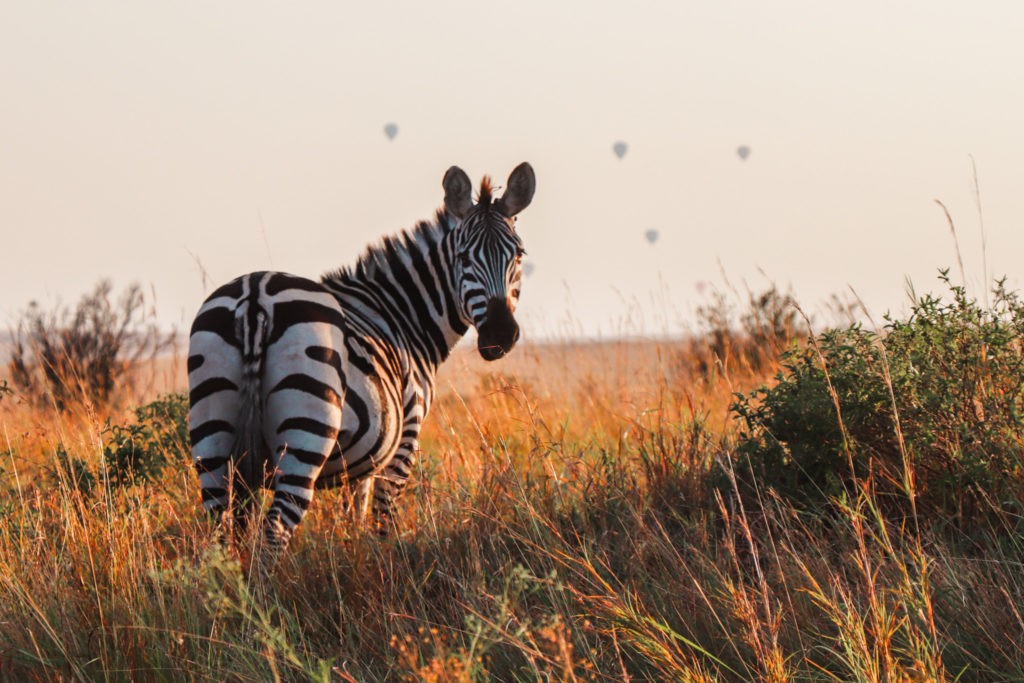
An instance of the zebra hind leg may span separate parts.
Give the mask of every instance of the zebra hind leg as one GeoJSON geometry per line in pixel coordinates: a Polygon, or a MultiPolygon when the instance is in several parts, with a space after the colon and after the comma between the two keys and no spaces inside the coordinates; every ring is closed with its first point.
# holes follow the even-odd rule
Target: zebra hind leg
{"type": "Polygon", "coordinates": [[[233,463],[230,469],[231,517],[230,521],[233,535],[236,541],[243,539],[259,507],[260,491],[268,484],[266,471],[269,459],[265,446],[259,450],[255,461],[247,462],[250,456],[248,452],[243,453],[241,457],[233,463]]]}
{"type": "Polygon", "coordinates": [[[201,488],[202,507],[206,513],[208,521],[211,526],[211,538],[216,542],[231,545],[233,540],[231,507],[233,499],[230,458],[227,456],[198,452],[194,463],[198,474],[201,488]]]}
{"type": "Polygon", "coordinates": [[[216,489],[211,493],[209,489],[203,489],[205,511],[212,530],[211,536],[214,541],[229,547],[234,547],[243,542],[254,513],[254,505],[257,500],[258,491],[252,492],[236,475],[235,468],[229,464],[223,467],[224,471],[221,476],[224,485],[216,489]]]}
{"type": "Polygon", "coordinates": [[[313,499],[315,482],[331,450],[337,432],[332,430],[320,445],[319,450],[305,450],[295,447],[283,446],[273,477],[272,488],[274,492],[273,501],[263,523],[259,556],[261,574],[268,575],[288,546],[294,531],[305,515],[313,499]]]}

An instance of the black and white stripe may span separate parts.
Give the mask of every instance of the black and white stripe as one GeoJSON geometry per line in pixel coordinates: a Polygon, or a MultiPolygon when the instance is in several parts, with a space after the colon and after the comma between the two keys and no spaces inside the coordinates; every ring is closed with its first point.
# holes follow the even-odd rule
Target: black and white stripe
{"type": "Polygon", "coordinates": [[[273,501],[264,522],[265,560],[282,551],[312,501],[314,487],[356,484],[362,513],[370,502],[379,528],[385,531],[392,521],[394,499],[401,493],[414,467],[420,428],[433,400],[435,372],[470,325],[477,328],[479,353],[491,361],[510,351],[520,334],[513,316],[520,290],[522,243],[515,229],[515,216],[530,203],[536,185],[532,168],[524,162],[512,172],[505,195],[494,201],[489,179],[483,178],[477,203],[472,202],[470,178],[455,166],[444,175],[445,205],[434,220],[370,247],[354,266],[325,275],[319,282],[281,272],[256,272],[237,278],[213,292],[199,310],[191,330],[188,361],[192,452],[201,483],[203,507],[217,515],[234,508],[233,518],[244,521],[255,491],[264,486],[273,490],[273,501]]]}

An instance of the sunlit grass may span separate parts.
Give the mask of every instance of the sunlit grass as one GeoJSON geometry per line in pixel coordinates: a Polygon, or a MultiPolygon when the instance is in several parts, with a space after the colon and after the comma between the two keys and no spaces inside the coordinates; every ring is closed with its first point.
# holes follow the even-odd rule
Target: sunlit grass
{"type": "Polygon", "coordinates": [[[833,503],[829,514],[800,510],[766,487],[743,496],[731,477],[737,431],[728,409],[736,392],[749,391],[775,374],[777,351],[761,349],[754,363],[739,349],[730,362],[707,365],[700,341],[525,345],[502,363],[487,365],[468,352],[458,352],[440,376],[440,395],[427,421],[415,483],[402,503],[401,531],[385,541],[364,532],[341,513],[343,492],[321,492],[269,586],[248,581],[248,553],[222,549],[198,506],[198,486],[185,448],[166,453],[170,464],[153,480],[122,487],[105,476],[104,447],[110,436],[107,419],[119,424],[131,416],[87,407],[67,413],[19,404],[17,395],[1,398],[3,495],[0,505],[0,675],[13,680],[288,680],[395,681],[508,680],[855,681],[1010,680],[1024,678],[1024,542],[999,527],[976,527],[968,552],[933,519],[916,526],[887,516],[866,480],[833,503]],[[94,480],[86,486],[73,462],[81,462],[94,480]]]}

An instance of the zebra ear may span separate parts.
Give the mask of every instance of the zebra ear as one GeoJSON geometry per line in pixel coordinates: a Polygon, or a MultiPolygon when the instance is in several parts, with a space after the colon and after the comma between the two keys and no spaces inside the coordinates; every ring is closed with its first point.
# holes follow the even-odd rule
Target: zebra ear
{"type": "Polygon", "coordinates": [[[527,207],[531,203],[535,190],[535,175],[531,165],[524,161],[514,169],[508,178],[508,188],[501,198],[496,202],[496,208],[504,215],[511,218],[527,207]]]}
{"type": "Polygon", "coordinates": [[[470,179],[462,169],[456,166],[452,166],[447,171],[442,182],[445,193],[444,203],[447,210],[457,218],[461,220],[467,215],[472,207],[472,187],[470,179]]]}

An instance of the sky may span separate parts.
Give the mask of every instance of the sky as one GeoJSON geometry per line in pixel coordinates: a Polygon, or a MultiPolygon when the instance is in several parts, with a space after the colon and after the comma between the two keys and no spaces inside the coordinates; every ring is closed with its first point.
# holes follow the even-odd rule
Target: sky
{"type": "Polygon", "coordinates": [[[938,198],[954,218],[968,284],[980,297],[986,279],[1003,275],[1016,287],[1024,275],[1024,173],[1024,2],[685,2],[399,2],[0,2],[0,327],[11,324],[30,301],[72,303],[102,277],[145,286],[161,322],[186,331],[202,299],[220,283],[252,270],[277,269],[313,277],[354,261],[370,241],[431,217],[443,198],[440,178],[452,164],[503,183],[516,163],[529,160],[537,172],[537,195],[518,223],[534,271],[524,285],[519,314],[526,337],[675,335],[695,327],[695,312],[714,291],[791,289],[809,312],[819,312],[832,293],[856,292],[875,316],[906,310],[906,280],[920,291],[938,290],[937,269],[949,266],[958,281],[957,252],[938,198]],[[629,145],[621,160],[611,148],[620,139],[629,145]],[[393,141],[382,130],[391,121],[399,127],[393,141]]]}

